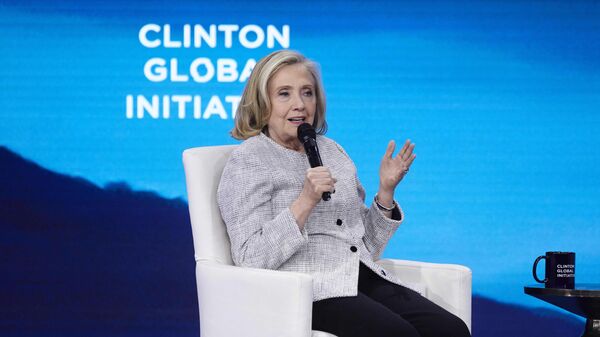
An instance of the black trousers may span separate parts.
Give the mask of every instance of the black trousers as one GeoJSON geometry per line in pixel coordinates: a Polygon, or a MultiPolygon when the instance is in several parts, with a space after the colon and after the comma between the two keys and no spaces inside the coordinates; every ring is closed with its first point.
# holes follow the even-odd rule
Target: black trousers
{"type": "Polygon", "coordinates": [[[328,332],[340,337],[437,337],[441,336],[450,337],[465,337],[470,336],[467,326],[461,319],[448,312],[411,289],[391,283],[382,278],[361,263],[359,273],[358,296],[334,298],[313,302],[313,314],[312,329],[328,332]]]}

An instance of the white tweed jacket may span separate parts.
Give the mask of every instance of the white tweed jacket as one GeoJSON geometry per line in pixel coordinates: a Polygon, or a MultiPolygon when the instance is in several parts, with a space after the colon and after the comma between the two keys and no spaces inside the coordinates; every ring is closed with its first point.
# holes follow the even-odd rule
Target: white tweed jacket
{"type": "Polygon", "coordinates": [[[224,169],[218,189],[218,202],[230,239],[233,262],[239,266],[301,272],[313,275],[313,301],[334,297],[357,296],[359,261],[392,283],[410,286],[394,278],[373,261],[378,260],[388,241],[401,223],[403,215],[399,208],[393,217],[400,221],[386,218],[373,203],[369,209],[364,204],[365,193],[357,178],[356,169],[352,161],[340,146],[332,140],[323,136],[317,136],[317,142],[323,163],[337,180],[335,190],[329,201],[320,201],[309,216],[301,232],[289,207],[302,191],[306,170],[310,167],[306,155],[287,149],[262,134],[249,138],[233,151],[224,169]]]}

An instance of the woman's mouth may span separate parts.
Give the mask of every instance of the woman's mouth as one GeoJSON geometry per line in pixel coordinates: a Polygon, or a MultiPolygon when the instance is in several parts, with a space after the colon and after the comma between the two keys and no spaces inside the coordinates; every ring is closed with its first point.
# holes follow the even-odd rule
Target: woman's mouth
{"type": "Polygon", "coordinates": [[[293,118],[286,119],[292,123],[292,124],[299,125],[305,122],[306,117],[293,117],[293,118]]]}

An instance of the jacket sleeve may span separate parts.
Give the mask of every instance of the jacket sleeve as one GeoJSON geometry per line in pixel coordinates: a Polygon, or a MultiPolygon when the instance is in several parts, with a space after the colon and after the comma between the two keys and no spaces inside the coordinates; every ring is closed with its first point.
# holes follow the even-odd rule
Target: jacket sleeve
{"type": "Polygon", "coordinates": [[[397,229],[400,225],[404,217],[403,211],[398,204],[392,212],[392,218],[386,217],[373,201],[370,207],[367,207],[364,202],[365,200],[365,190],[356,177],[356,183],[359,196],[362,201],[361,206],[361,214],[365,230],[363,241],[366,247],[369,251],[374,261],[378,261],[388,242],[397,229]]]}
{"type": "Polygon", "coordinates": [[[278,214],[273,214],[271,200],[273,188],[268,168],[261,164],[259,158],[234,150],[223,172],[218,189],[218,202],[222,217],[226,225],[231,244],[232,259],[237,266],[271,269],[276,269],[287,260],[301,247],[307,242],[307,235],[305,229],[301,232],[289,208],[287,208],[278,214]]]}

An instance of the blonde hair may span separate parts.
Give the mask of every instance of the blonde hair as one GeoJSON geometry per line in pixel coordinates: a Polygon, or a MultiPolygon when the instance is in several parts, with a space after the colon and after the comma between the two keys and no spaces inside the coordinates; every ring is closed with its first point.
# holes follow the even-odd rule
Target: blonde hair
{"type": "Polygon", "coordinates": [[[285,66],[296,64],[302,64],[309,72],[313,76],[315,84],[316,108],[313,126],[318,134],[324,134],[327,130],[327,124],[325,120],[325,113],[326,103],[318,65],[298,52],[290,50],[280,50],[272,53],[263,58],[256,64],[246,85],[236,112],[234,128],[232,129],[231,134],[235,139],[244,140],[257,135],[263,131],[268,131],[267,129],[271,111],[271,104],[268,92],[268,84],[275,73],[285,66]]]}

